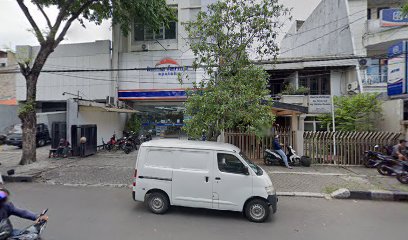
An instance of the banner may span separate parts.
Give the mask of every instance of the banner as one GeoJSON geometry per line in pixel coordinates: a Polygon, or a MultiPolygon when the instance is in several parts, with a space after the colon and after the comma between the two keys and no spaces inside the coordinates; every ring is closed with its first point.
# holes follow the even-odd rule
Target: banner
{"type": "Polygon", "coordinates": [[[383,27],[389,27],[404,26],[408,25],[408,17],[405,17],[402,13],[401,9],[382,9],[380,13],[380,25],[383,27]]]}
{"type": "Polygon", "coordinates": [[[407,47],[407,43],[406,40],[392,46],[388,50],[388,72],[387,91],[389,96],[398,95],[407,93],[406,89],[407,71],[407,66],[406,68],[407,60],[407,55],[406,51],[407,47]]]}

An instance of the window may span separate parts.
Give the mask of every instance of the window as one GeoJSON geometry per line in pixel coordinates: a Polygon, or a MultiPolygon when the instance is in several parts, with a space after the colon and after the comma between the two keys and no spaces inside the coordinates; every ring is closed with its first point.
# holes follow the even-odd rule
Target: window
{"type": "Polygon", "coordinates": [[[198,171],[208,171],[209,169],[209,163],[212,158],[211,152],[209,151],[190,151],[184,150],[182,151],[177,151],[174,153],[177,157],[178,158],[174,160],[174,169],[186,169],[198,171]]]}
{"type": "Polygon", "coordinates": [[[370,20],[371,18],[371,9],[367,9],[367,20],[370,20]]]}
{"type": "Polygon", "coordinates": [[[315,72],[315,73],[312,72],[310,73],[299,74],[299,86],[305,87],[310,89],[310,95],[330,95],[330,73],[315,72]]]}
{"type": "Polygon", "coordinates": [[[1,63],[0,65],[1,67],[5,67],[6,65],[6,63],[1,63]]]}
{"type": "Polygon", "coordinates": [[[141,20],[136,18],[135,20],[134,27],[134,40],[137,41],[159,40],[170,39],[176,39],[177,37],[177,23],[174,21],[169,22],[167,26],[166,27],[163,23],[159,30],[155,32],[151,27],[143,24],[141,20]]]}
{"type": "Polygon", "coordinates": [[[388,66],[387,59],[371,59],[371,63],[367,68],[366,72],[367,74],[367,79],[363,82],[368,85],[372,84],[385,83],[387,82],[388,70],[388,66]]]}
{"type": "Polygon", "coordinates": [[[171,168],[172,166],[172,154],[171,150],[163,149],[151,149],[148,151],[148,155],[147,160],[145,164],[146,167],[152,167],[171,168]]]}
{"type": "Polygon", "coordinates": [[[313,116],[309,116],[305,118],[304,123],[304,130],[307,131],[327,131],[327,126],[322,125],[318,118],[313,116]]]}
{"type": "Polygon", "coordinates": [[[238,174],[243,174],[245,166],[244,165],[237,157],[231,154],[219,153],[217,154],[218,166],[218,167],[221,172],[231,173],[238,174]]]}

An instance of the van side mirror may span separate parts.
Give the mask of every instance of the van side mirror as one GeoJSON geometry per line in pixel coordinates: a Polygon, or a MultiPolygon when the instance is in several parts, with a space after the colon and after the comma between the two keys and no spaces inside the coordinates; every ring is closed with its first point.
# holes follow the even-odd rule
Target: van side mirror
{"type": "Polygon", "coordinates": [[[242,168],[242,173],[245,175],[249,175],[249,170],[247,166],[244,166],[243,170],[242,168]]]}

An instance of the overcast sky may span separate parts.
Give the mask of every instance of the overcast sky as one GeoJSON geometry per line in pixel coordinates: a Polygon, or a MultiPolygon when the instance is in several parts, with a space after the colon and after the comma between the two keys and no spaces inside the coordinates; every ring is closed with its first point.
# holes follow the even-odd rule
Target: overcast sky
{"type": "MultiPolygon", "coordinates": [[[[28,31],[30,28],[29,24],[25,17],[21,11],[15,0],[0,0],[0,49],[9,48],[14,49],[16,45],[39,45],[32,33],[28,31]]],[[[63,43],[67,43],[88,42],[98,40],[111,39],[110,24],[108,21],[99,26],[92,23],[86,23],[87,28],[85,29],[77,23],[75,23],[67,34],[63,43]]],[[[282,0],[280,1],[288,7],[293,8],[292,14],[294,19],[305,19],[313,10],[321,0],[282,0]]],[[[40,12],[33,5],[29,4],[29,7],[35,19],[42,21],[42,29],[45,29],[45,23],[40,12]]],[[[56,10],[50,9],[48,11],[50,15],[55,17],[56,10]]],[[[291,23],[287,22],[286,28],[290,27],[291,23]]]]}

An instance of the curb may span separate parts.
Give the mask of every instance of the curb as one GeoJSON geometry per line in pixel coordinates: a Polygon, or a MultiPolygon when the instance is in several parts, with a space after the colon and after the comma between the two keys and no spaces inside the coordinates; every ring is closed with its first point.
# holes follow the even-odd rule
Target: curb
{"type": "Polygon", "coordinates": [[[2,177],[4,182],[33,182],[33,176],[11,176],[3,175],[2,177]]]}
{"type": "Polygon", "coordinates": [[[408,192],[401,192],[385,191],[381,190],[361,191],[351,191],[347,189],[340,189],[344,192],[333,192],[331,195],[332,198],[337,199],[347,199],[368,200],[393,201],[408,201],[408,192]]]}
{"type": "Polygon", "coordinates": [[[276,192],[277,196],[288,197],[301,197],[318,198],[325,198],[327,199],[331,197],[327,194],[311,192],[276,192]]]}

